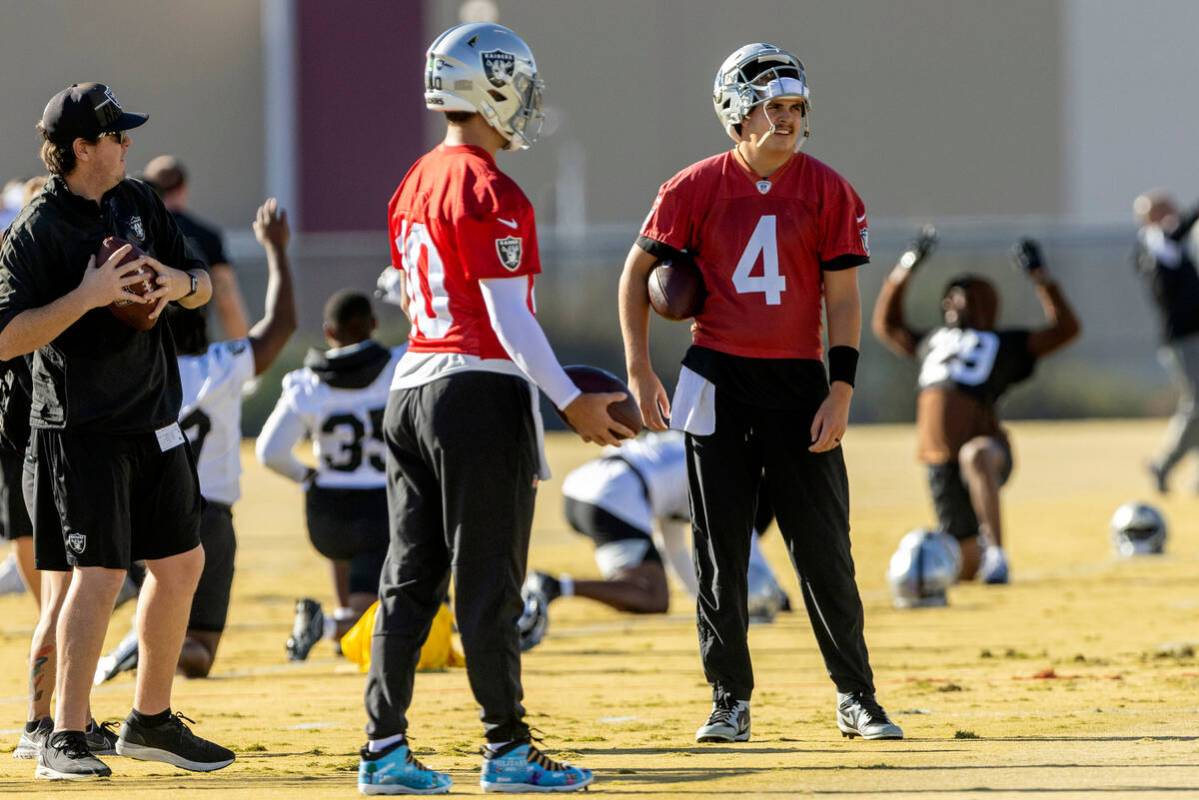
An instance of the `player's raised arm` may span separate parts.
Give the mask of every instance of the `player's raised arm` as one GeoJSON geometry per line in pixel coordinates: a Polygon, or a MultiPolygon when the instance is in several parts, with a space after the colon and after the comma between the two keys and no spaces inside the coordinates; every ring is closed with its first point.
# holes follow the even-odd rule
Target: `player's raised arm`
{"type": "Polygon", "coordinates": [[[648,277],[658,259],[635,243],[626,258],[619,285],[618,305],[630,388],[640,408],[646,427],[656,431],[666,430],[670,409],[670,402],[665,389],[653,369],[649,349],[649,316],[648,277]]]}
{"type": "Polygon", "coordinates": [[[257,211],[253,227],[256,238],[266,251],[268,267],[268,280],[264,316],[250,330],[249,337],[255,361],[255,374],[260,375],[270,367],[298,326],[292,278],[287,253],[290,234],[286,211],[279,208],[276,198],[269,198],[257,211]]]}
{"type": "Polygon", "coordinates": [[[936,246],[936,231],[928,224],[902,254],[881,288],[872,316],[872,330],[878,340],[898,355],[911,358],[915,357],[920,335],[907,324],[903,305],[906,289],[913,273],[936,246]]]}
{"type": "Polygon", "coordinates": [[[1012,256],[1015,265],[1023,271],[1033,283],[1048,322],[1046,327],[1029,333],[1028,348],[1033,355],[1040,357],[1062,348],[1081,333],[1081,325],[1073,309],[1066,299],[1060,287],[1048,272],[1038,242],[1025,237],[1013,247],[1012,256]]]}

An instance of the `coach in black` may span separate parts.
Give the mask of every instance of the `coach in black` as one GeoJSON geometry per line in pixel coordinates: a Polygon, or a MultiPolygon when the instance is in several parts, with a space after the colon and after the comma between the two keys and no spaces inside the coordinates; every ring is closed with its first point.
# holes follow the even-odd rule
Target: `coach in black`
{"type": "Polygon", "coordinates": [[[71,589],[61,612],[57,660],[58,706],[54,730],[40,749],[36,776],[51,779],[105,777],[112,771],[89,751],[84,734],[91,683],[115,598],[131,561],[144,558],[148,571],[139,609],[141,656],[133,706],[115,747],[119,754],[205,771],[225,766],[233,761],[232,752],[194,736],[170,709],[171,686],[193,593],[205,559],[198,538],[200,500],[194,464],[176,421],[182,398],[173,340],[165,323],[142,333],[124,325],[104,307],[116,301],[155,303],[155,318],[170,301],[192,308],[208,302],[212,287],[202,264],[187,257],[183,238],[155,193],[147,185],[124,177],[130,130],[145,123],[147,116],[123,112],[108,86],[89,83],[72,85],[50,99],[38,128],[43,139],[41,157],[52,176],[45,189],[15,219],[0,251],[0,360],[32,353],[32,507],[38,568],[73,572],[71,589]],[[146,255],[118,267],[128,248],[122,248],[102,265],[94,262],[104,236],[115,235],[140,246],[146,255]],[[142,279],[133,274],[143,264],[156,272],[156,288],[141,298],[126,289],[142,279]]]}

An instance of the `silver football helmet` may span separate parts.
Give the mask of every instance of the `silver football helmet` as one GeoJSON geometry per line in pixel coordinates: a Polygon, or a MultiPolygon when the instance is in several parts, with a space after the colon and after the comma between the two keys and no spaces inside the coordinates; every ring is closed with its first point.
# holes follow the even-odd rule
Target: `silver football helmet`
{"type": "Polygon", "coordinates": [[[1163,554],[1168,531],[1166,522],[1162,514],[1153,506],[1138,502],[1128,502],[1118,507],[1111,519],[1110,525],[1113,546],[1118,557],[1125,558],[1141,555],[1163,554]]]}
{"type": "Polygon", "coordinates": [[[750,621],[757,623],[770,623],[782,609],[786,596],[773,575],[768,569],[763,569],[751,562],[747,573],[747,608],[750,621]]]}
{"type": "Polygon", "coordinates": [[[947,605],[947,589],[957,580],[961,563],[960,549],[956,540],[947,533],[926,529],[915,529],[904,536],[890,561],[887,577],[895,608],[927,607],[947,605]]]}
{"type": "Polygon", "coordinates": [[[781,97],[803,98],[805,111],[800,146],[810,134],[810,95],[802,62],[793,54],[771,44],[759,42],[743,46],[726,58],[716,75],[713,93],[714,108],[723,128],[736,140],[735,126],[740,125],[756,106],[770,99],[781,97]]]}
{"type": "Polygon", "coordinates": [[[527,582],[522,589],[522,612],[516,623],[521,652],[526,652],[537,646],[543,639],[548,629],[549,621],[548,609],[549,605],[545,595],[541,592],[530,588],[527,582]]]}
{"type": "Polygon", "coordinates": [[[424,103],[430,110],[477,112],[508,141],[505,150],[527,149],[538,137],[544,116],[541,110],[543,83],[538,77],[534,56],[525,42],[509,28],[493,23],[470,23],[456,26],[442,33],[430,46],[426,55],[424,103]]]}

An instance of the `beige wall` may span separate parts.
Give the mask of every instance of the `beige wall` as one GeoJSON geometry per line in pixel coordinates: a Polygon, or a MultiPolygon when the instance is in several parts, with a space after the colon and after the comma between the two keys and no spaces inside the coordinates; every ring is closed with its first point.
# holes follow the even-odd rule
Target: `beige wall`
{"type": "Polygon", "coordinates": [[[96,80],[110,84],[125,109],[150,113],[151,121],[136,132],[129,156],[130,171],[140,170],[149,158],[163,151],[178,154],[192,171],[193,207],[201,214],[225,226],[246,227],[263,191],[263,102],[259,4],[250,0],[105,0],[96,3],[73,0],[0,0],[0,74],[4,113],[0,115],[0,178],[41,172],[35,126],[49,97],[70,83],[96,80]]]}
{"type": "MultiPolygon", "coordinates": [[[[547,84],[547,103],[561,114],[559,129],[530,152],[506,157],[502,163],[527,189],[544,220],[553,221],[556,163],[566,142],[582,142],[585,151],[588,219],[600,223],[640,220],[658,184],[685,165],[729,145],[712,112],[710,93],[714,72],[725,56],[743,43],[764,39],[796,51],[807,66],[813,97],[813,137],[806,147],[855,182],[875,217],[1059,213],[1062,209],[1062,73],[1060,5],[1042,0],[753,0],[497,0],[501,22],[517,30],[532,45],[547,84]]],[[[428,38],[457,21],[458,0],[434,0],[428,38]]]]}

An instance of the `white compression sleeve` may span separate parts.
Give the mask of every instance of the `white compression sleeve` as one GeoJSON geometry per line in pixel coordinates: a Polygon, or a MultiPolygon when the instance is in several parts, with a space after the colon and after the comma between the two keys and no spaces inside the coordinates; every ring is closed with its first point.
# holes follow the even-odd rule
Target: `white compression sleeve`
{"type": "Polygon", "coordinates": [[[547,395],[557,408],[563,409],[577,398],[581,392],[563,370],[541,328],[527,305],[528,277],[486,279],[479,282],[492,327],[500,342],[515,364],[547,395]]]}
{"type": "Polygon", "coordinates": [[[293,449],[304,433],[304,424],[300,416],[294,412],[286,402],[280,402],[275,407],[265,424],[256,442],[255,451],[257,459],[268,468],[296,482],[302,482],[310,470],[294,456],[293,449]]]}

